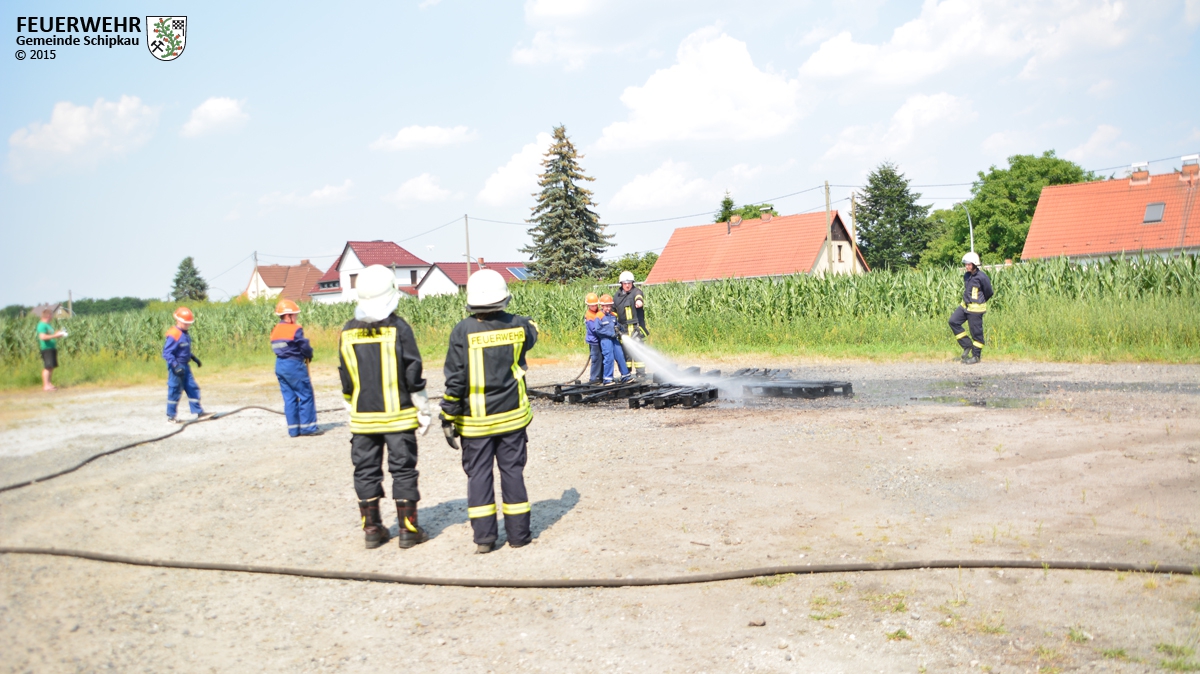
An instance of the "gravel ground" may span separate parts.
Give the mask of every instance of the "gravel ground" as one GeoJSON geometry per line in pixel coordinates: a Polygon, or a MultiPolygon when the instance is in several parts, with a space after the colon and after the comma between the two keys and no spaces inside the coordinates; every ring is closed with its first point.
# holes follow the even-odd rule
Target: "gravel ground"
{"type": "MultiPolygon", "coordinates": [[[[537,401],[526,474],[533,505],[534,545],[473,556],[460,462],[435,431],[421,440],[421,521],[432,540],[411,550],[363,550],[353,492],[344,412],[321,414],[324,437],[288,439],[281,417],[256,410],[195,426],[176,437],[104,458],[68,476],[0,495],[0,545],[54,546],[147,557],[452,577],[517,578],[658,577],[787,564],[963,558],[1097,560],[1200,565],[1200,367],[992,362],[969,368],[947,363],[794,362],[733,359],[695,364],[727,371],[750,366],[792,368],[797,378],[851,380],[856,397],[810,401],[724,400],[698,409],[630,410],[618,404],[578,407],[537,401]]],[[[1200,638],[1200,578],[1106,572],[937,570],[783,577],[669,587],[562,590],[499,590],[405,586],[134,567],[58,558],[0,555],[0,661],[5,671],[370,671],[397,664],[426,671],[673,672],[1162,671],[1200,661],[1170,648],[1195,649],[1200,638]]],[[[83,388],[0,394],[0,482],[7,484],[46,474],[105,448],[167,432],[160,387],[83,388]]],[[[253,404],[281,407],[272,373],[200,374],[205,403],[212,412],[253,404]]],[[[583,362],[541,362],[529,372],[533,384],[574,377],[583,362]]],[[[338,408],[333,371],[317,371],[319,409],[338,408]]],[[[440,366],[428,370],[433,394],[441,390],[440,366]]]]}

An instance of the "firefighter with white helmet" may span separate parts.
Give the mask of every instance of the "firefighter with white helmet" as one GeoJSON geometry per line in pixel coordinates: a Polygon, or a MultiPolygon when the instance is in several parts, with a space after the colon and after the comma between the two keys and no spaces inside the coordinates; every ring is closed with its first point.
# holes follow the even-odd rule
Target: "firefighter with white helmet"
{"type": "Polygon", "coordinates": [[[419,501],[416,430],[428,428],[430,420],[422,360],[412,329],[406,321],[394,312],[400,300],[393,271],[380,265],[371,265],[358,274],[356,285],[358,300],[354,319],[344,325],[339,342],[339,372],[345,404],[350,414],[351,458],[354,465],[354,482],[367,549],[378,548],[390,539],[389,531],[382,521],[380,502],[384,496],[382,460],[385,445],[399,524],[398,545],[403,549],[412,547],[427,539],[418,523],[417,506],[419,501]]]}
{"type": "Polygon", "coordinates": [[[980,267],[981,262],[979,256],[972,251],[965,254],[962,259],[964,266],[964,288],[960,305],[955,310],[948,321],[955,338],[963,349],[961,359],[964,364],[975,364],[980,362],[982,350],[984,346],[983,317],[987,310],[987,303],[994,293],[990,279],[980,267]]]}
{"type": "MultiPolygon", "coordinates": [[[[619,275],[619,288],[614,297],[614,310],[622,337],[628,337],[638,341],[643,340],[649,333],[645,320],[644,299],[641,289],[636,286],[634,274],[630,271],[626,270],[619,275]]],[[[628,367],[635,371],[645,367],[644,363],[629,360],[628,367]]]]}
{"type": "Polygon", "coordinates": [[[190,410],[195,416],[194,420],[200,420],[212,416],[204,412],[201,404],[199,387],[191,371],[190,363],[195,362],[198,368],[202,366],[201,360],[192,353],[191,340],[189,330],[196,318],[189,308],[181,306],[177,308],[173,314],[175,325],[167,330],[162,355],[168,367],[168,389],[166,414],[169,422],[177,424],[177,406],[183,393],[187,394],[190,410]]]}
{"type": "Polygon", "coordinates": [[[290,437],[321,435],[317,423],[314,393],[307,364],[313,359],[313,350],[297,320],[300,309],[294,301],[283,299],[276,304],[275,313],[280,319],[270,334],[271,347],[277,357],[275,370],[283,398],[288,433],[290,437]]]}
{"type": "Polygon", "coordinates": [[[522,473],[527,459],[527,427],[532,419],[532,410],[525,386],[526,354],[536,345],[538,326],[529,318],[504,311],[511,299],[502,275],[492,269],[483,269],[470,276],[467,285],[467,309],[472,315],[459,322],[452,330],[444,366],[445,391],[441,405],[443,431],[450,447],[461,450],[463,466],[468,478],[468,513],[477,554],[493,551],[498,535],[493,463],[500,469],[503,513],[508,545],[515,548],[531,543],[530,514],[531,508],[522,473]]]}

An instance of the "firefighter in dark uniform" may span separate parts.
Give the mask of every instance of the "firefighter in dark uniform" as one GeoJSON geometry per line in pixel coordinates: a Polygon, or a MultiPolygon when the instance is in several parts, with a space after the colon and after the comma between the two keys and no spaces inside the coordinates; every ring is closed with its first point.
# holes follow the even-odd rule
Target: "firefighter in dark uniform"
{"type": "Polygon", "coordinates": [[[987,309],[987,302],[993,295],[993,289],[989,276],[979,268],[980,258],[975,252],[969,252],[963,256],[964,268],[964,289],[960,305],[955,310],[948,321],[955,338],[963,349],[961,359],[964,364],[975,364],[980,362],[982,349],[984,345],[983,319],[987,309]]]}
{"type": "MultiPolygon", "coordinates": [[[[619,283],[620,287],[614,297],[614,307],[622,339],[628,338],[641,342],[649,333],[645,322],[644,299],[641,289],[636,287],[633,273],[629,271],[622,271],[619,277],[619,283]]],[[[645,369],[645,364],[637,361],[627,360],[628,367],[636,374],[645,369]]]]}
{"type": "Polygon", "coordinates": [[[486,268],[470,276],[467,286],[467,309],[473,315],[460,321],[451,332],[444,368],[445,390],[441,405],[443,430],[449,446],[462,451],[462,463],[468,478],[468,513],[477,554],[493,551],[498,535],[496,502],[493,485],[493,462],[500,470],[502,498],[501,506],[509,547],[518,548],[531,543],[530,506],[523,475],[527,457],[527,427],[532,419],[532,410],[525,386],[526,353],[534,347],[538,336],[537,325],[529,318],[504,312],[511,298],[501,274],[486,268]]]}
{"type": "Polygon", "coordinates": [[[354,467],[354,482],[367,549],[377,548],[390,540],[389,529],[381,522],[380,501],[384,497],[382,461],[385,444],[399,524],[399,548],[410,548],[426,540],[425,532],[418,526],[417,505],[419,501],[416,429],[426,430],[430,422],[422,361],[411,327],[394,312],[399,299],[394,272],[380,265],[371,265],[358,274],[357,285],[358,301],[354,319],[345,324],[339,342],[339,372],[345,404],[350,414],[351,456],[354,467]]]}

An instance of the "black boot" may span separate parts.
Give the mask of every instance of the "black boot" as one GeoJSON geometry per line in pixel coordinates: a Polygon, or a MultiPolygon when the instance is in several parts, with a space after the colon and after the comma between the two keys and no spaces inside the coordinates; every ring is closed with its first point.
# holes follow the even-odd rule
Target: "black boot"
{"type": "Polygon", "coordinates": [[[359,507],[362,520],[362,526],[365,536],[365,548],[370,549],[378,548],[389,540],[388,528],[382,524],[380,509],[380,498],[366,500],[359,500],[359,507]]]}
{"type": "Polygon", "coordinates": [[[417,517],[417,503],[409,500],[396,500],[396,504],[399,522],[399,528],[398,543],[400,548],[405,549],[410,548],[428,539],[425,532],[419,527],[417,517]]]}
{"type": "Polygon", "coordinates": [[[965,362],[971,355],[971,348],[964,348],[961,355],[960,360],[965,362]]]}

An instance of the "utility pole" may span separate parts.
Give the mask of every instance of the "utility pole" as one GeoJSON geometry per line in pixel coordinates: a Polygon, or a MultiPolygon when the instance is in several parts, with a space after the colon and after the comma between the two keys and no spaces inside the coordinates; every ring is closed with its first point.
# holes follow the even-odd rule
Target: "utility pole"
{"type": "Polygon", "coordinates": [[[471,273],[471,259],[469,241],[469,228],[468,215],[464,213],[464,229],[466,241],[466,261],[467,279],[469,280],[471,273]]]}
{"type": "Polygon", "coordinates": [[[253,253],[253,268],[254,287],[253,296],[249,299],[256,300],[260,293],[257,253],[256,249],[253,253]]]}
{"type": "Polygon", "coordinates": [[[72,292],[69,288],[68,293],[68,312],[71,317],[74,317],[73,310],[73,305],[72,292]]]}
{"type": "Polygon", "coordinates": [[[856,192],[851,192],[851,214],[852,230],[850,236],[852,247],[853,258],[851,267],[853,273],[857,273],[858,257],[857,238],[856,229],[857,231],[856,208],[856,192]]]}
{"type": "Polygon", "coordinates": [[[827,260],[828,266],[827,273],[833,274],[833,258],[832,249],[833,245],[830,195],[829,184],[827,179],[824,184],[825,204],[825,210],[827,226],[827,260]]]}

